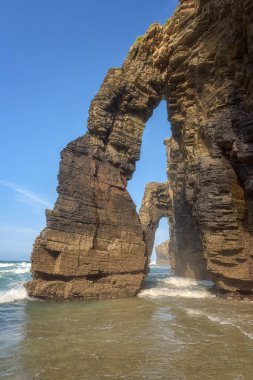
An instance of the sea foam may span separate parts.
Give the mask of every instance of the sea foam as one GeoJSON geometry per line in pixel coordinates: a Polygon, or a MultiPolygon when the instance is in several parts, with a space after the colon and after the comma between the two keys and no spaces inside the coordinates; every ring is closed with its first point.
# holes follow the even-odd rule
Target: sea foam
{"type": "Polygon", "coordinates": [[[167,278],[161,281],[168,285],[175,286],[179,288],[183,288],[187,287],[198,286],[211,287],[215,284],[211,281],[206,280],[200,281],[195,280],[193,279],[180,277],[172,276],[168,278],[167,278]]]}
{"type": "Polygon", "coordinates": [[[138,295],[140,296],[138,297],[157,298],[173,297],[186,298],[195,298],[193,299],[207,298],[214,297],[213,294],[209,293],[206,289],[190,289],[182,288],[184,289],[156,287],[154,288],[141,290],[138,295]]]}
{"type": "Polygon", "coordinates": [[[238,319],[220,316],[211,314],[200,310],[192,309],[185,309],[186,313],[191,317],[204,317],[208,319],[210,321],[216,324],[232,326],[237,329],[244,335],[248,338],[252,340],[253,340],[253,334],[250,332],[246,331],[244,327],[240,325],[241,321],[238,319]]]}
{"type": "Polygon", "coordinates": [[[30,271],[30,265],[29,267],[19,268],[15,269],[14,272],[16,274],[20,274],[29,273],[30,271]]]}
{"type": "Polygon", "coordinates": [[[23,285],[20,285],[18,286],[9,290],[3,291],[0,292],[0,304],[13,302],[16,301],[22,300],[28,298],[28,295],[26,290],[23,285]]]}
{"type": "Polygon", "coordinates": [[[9,264],[4,264],[6,265],[0,263],[0,273],[5,273],[10,274],[12,273],[17,274],[21,274],[28,273],[30,270],[31,265],[30,263],[22,262],[23,263],[15,264],[17,263],[9,264]],[[11,268],[12,267],[14,268],[11,268]]]}
{"type": "Polygon", "coordinates": [[[212,287],[213,283],[210,281],[197,281],[193,279],[175,276],[170,276],[159,280],[154,287],[148,289],[144,289],[139,292],[139,297],[146,297],[154,299],[157,298],[175,297],[178,298],[193,298],[197,299],[202,298],[210,298],[215,296],[209,292],[208,288],[212,287]]]}
{"type": "Polygon", "coordinates": [[[27,281],[29,280],[29,275],[31,264],[28,262],[12,262],[6,263],[0,262],[0,304],[13,302],[22,300],[28,298],[27,292],[23,285],[27,281]]]}
{"type": "Polygon", "coordinates": [[[15,263],[1,263],[0,261],[0,268],[3,268],[15,266],[15,263]]]}

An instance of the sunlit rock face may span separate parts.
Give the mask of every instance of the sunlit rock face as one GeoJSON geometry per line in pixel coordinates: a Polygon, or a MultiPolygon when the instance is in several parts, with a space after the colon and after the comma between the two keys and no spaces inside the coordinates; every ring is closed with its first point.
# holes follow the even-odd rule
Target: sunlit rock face
{"type": "Polygon", "coordinates": [[[168,266],[172,267],[173,270],[175,266],[174,257],[174,256],[170,249],[170,241],[168,240],[165,241],[155,247],[156,257],[157,257],[156,261],[156,265],[161,266],[168,266]]]}
{"type": "Polygon", "coordinates": [[[155,235],[157,229],[159,225],[159,221],[164,217],[169,218],[172,214],[172,201],[168,182],[162,183],[158,183],[154,182],[146,185],[145,191],[140,210],[139,214],[140,220],[144,234],[144,240],[146,244],[147,253],[146,256],[148,257],[147,264],[149,263],[154,245],[155,235]]]}
{"type": "Polygon", "coordinates": [[[59,177],[58,198],[53,210],[47,211],[47,225],[35,242],[32,257],[32,281],[26,285],[29,295],[43,298],[62,299],[80,297],[89,299],[133,296],[137,293],[147,272],[149,244],[133,202],[126,189],[127,183],[135,169],[135,164],[139,157],[143,130],[146,122],[161,99],[167,99],[173,138],[167,142],[168,156],[168,170],[172,207],[171,224],[171,242],[175,256],[175,270],[177,274],[200,278],[211,276],[220,289],[231,291],[252,292],[253,288],[253,60],[253,4],[251,0],[204,0],[194,1],[182,0],[173,17],[164,25],[154,24],[131,48],[121,69],[110,69],[97,95],[91,103],[87,134],[70,143],[62,152],[59,177]]]}

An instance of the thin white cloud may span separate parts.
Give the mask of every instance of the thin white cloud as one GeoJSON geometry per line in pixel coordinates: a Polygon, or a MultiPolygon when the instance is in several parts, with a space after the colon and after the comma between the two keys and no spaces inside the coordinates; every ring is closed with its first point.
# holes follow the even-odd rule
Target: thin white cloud
{"type": "Polygon", "coordinates": [[[11,189],[17,194],[21,197],[18,198],[19,201],[27,203],[31,205],[32,202],[33,206],[35,204],[49,208],[51,207],[51,204],[46,200],[42,198],[36,194],[25,188],[17,184],[10,182],[2,180],[0,180],[0,185],[7,187],[11,189]]]}
{"type": "Polygon", "coordinates": [[[6,233],[16,233],[27,234],[31,234],[33,235],[37,233],[38,231],[29,227],[10,226],[8,226],[10,225],[0,225],[0,234],[1,232],[6,233]]]}

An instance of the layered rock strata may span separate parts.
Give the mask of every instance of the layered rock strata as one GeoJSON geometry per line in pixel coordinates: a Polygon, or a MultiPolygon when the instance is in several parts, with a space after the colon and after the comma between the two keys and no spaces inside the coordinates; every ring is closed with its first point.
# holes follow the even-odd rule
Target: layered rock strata
{"type": "Polygon", "coordinates": [[[146,122],[162,98],[167,100],[173,138],[168,143],[169,159],[168,168],[172,197],[171,242],[176,259],[175,268],[177,274],[201,278],[209,274],[220,289],[248,293],[253,291],[253,61],[253,4],[251,0],[182,0],[172,18],[164,25],[154,24],[131,48],[122,68],[110,69],[98,93],[91,103],[87,134],[69,144],[62,154],[59,177],[58,198],[53,210],[47,212],[47,226],[36,240],[32,256],[32,268],[33,280],[27,284],[28,294],[39,297],[57,299],[78,297],[89,298],[106,298],[131,296],[137,293],[146,274],[149,244],[131,198],[126,189],[127,183],[135,169],[135,164],[139,157],[143,130],[146,122]]]}
{"type": "Polygon", "coordinates": [[[139,214],[140,220],[144,234],[144,239],[146,246],[147,251],[146,255],[148,258],[147,264],[149,264],[149,260],[151,256],[154,245],[155,235],[157,229],[159,225],[159,222],[163,217],[168,218],[172,215],[172,203],[170,193],[169,183],[158,183],[154,182],[146,185],[145,191],[140,210],[139,214]]]}
{"type": "MultiPolygon", "coordinates": [[[[185,189],[186,184],[185,179],[185,166],[184,157],[175,139],[172,138],[165,141],[167,156],[167,174],[170,179],[169,184],[172,203],[173,213],[169,217],[169,224],[170,230],[169,234],[170,238],[170,251],[173,252],[174,258],[174,271],[177,276],[192,278],[200,280],[210,279],[211,275],[207,267],[207,261],[203,251],[203,246],[201,236],[201,231],[200,227],[194,218],[192,212],[192,208],[188,202],[185,189]]],[[[196,201],[192,198],[192,205],[196,201]]],[[[194,180],[191,185],[195,185],[194,180]]],[[[189,166],[187,165],[187,171],[189,166]]]]}
{"type": "Polygon", "coordinates": [[[168,241],[163,242],[155,247],[156,256],[157,256],[156,264],[159,266],[164,266],[168,267],[169,266],[173,269],[175,269],[175,257],[171,249],[171,247],[170,240],[166,240],[168,241]]]}

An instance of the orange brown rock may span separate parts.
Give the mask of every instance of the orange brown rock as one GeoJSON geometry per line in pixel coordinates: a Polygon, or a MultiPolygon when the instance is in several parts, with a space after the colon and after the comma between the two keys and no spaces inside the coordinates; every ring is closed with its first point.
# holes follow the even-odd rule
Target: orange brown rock
{"type": "Polygon", "coordinates": [[[161,183],[152,182],[146,185],[145,192],[143,197],[141,206],[139,214],[140,220],[144,234],[144,240],[146,244],[147,251],[146,256],[148,257],[147,264],[148,266],[151,256],[154,245],[155,235],[157,229],[160,221],[163,217],[168,218],[172,215],[172,202],[170,193],[169,182],[161,183]]]}
{"type": "Polygon", "coordinates": [[[158,266],[164,266],[168,267],[169,265],[173,270],[175,267],[175,257],[172,251],[171,250],[171,245],[169,240],[167,240],[163,242],[155,247],[156,254],[157,258],[156,263],[158,266]]]}
{"type": "Polygon", "coordinates": [[[163,98],[167,100],[169,118],[172,130],[172,139],[167,142],[169,183],[172,204],[171,227],[171,242],[176,261],[175,270],[177,274],[200,278],[210,276],[220,289],[232,292],[250,293],[253,289],[253,48],[253,4],[251,0],[186,0],[181,2],[172,18],[163,26],[156,23],[132,46],[122,68],[110,69],[97,95],[91,103],[88,124],[88,133],[72,142],[63,150],[59,175],[58,198],[53,210],[47,211],[47,226],[36,240],[32,255],[32,268],[33,280],[26,285],[29,295],[45,298],[61,299],[78,297],[87,298],[105,298],[133,296],[137,293],[146,274],[148,255],[148,245],[142,225],[126,186],[134,171],[136,162],[139,158],[143,130],[154,109],[163,98]]]}

